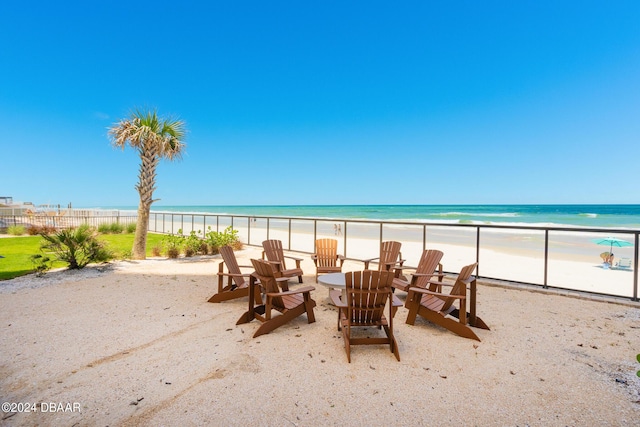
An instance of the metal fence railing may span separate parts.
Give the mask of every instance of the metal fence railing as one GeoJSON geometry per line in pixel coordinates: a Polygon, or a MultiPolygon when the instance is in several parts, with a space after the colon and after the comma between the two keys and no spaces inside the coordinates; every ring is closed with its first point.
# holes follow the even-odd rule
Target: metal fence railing
{"type": "MultiPolygon", "coordinates": [[[[165,212],[151,211],[148,228],[151,232],[189,235],[193,231],[203,237],[209,231],[222,232],[227,226],[237,230],[242,242],[250,246],[261,246],[263,239],[280,239],[287,250],[310,254],[314,252],[316,238],[334,238],[338,240],[340,253],[353,260],[372,258],[378,255],[380,242],[384,240],[396,240],[402,243],[402,254],[406,265],[416,265],[424,249],[439,249],[444,252],[443,263],[445,271],[456,272],[467,263],[478,262],[477,277],[521,283],[542,287],[627,298],[638,302],[638,254],[640,230],[604,228],[532,227],[511,225],[467,224],[455,224],[300,217],[276,217],[165,212]],[[594,240],[610,236],[625,239],[631,244],[627,247],[596,246],[594,240]],[[600,252],[614,252],[614,264],[607,269],[600,258],[600,252]]],[[[136,212],[75,210],[58,213],[22,215],[0,215],[0,229],[13,225],[65,227],[73,227],[83,224],[98,226],[104,223],[119,223],[124,225],[137,222],[136,212]]]]}
{"type": "Polygon", "coordinates": [[[298,217],[275,217],[164,212],[151,212],[149,230],[161,233],[177,233],[180,229],[185,236],[193,231],[204,234],[210,230],[221,232],[227,227],[233,227],[246,245],[259,246],[265,239],[280,239],[287,250],[313,254],[316,238],[336,238],[339,242],[339,250],[349,259],[365,259],[377,256],[379,243],[384,240],[396,240],[402,242],[402,255],[408,265],[416,265],[423,250],[429,248],[441,249],[445,254],[443,261],[445,270],[456,273],[464,265],[477,261],[479,265],[477,272],[478,277],[535,285],[544,288],[555,288],[628,298],[638,301],[638,251],[640,230],[596,228],[506,226],[482,224],[453,224],[298,217]],[[631,267],[605,268],[599,254],[611,248],[596,245],[593,240],[611,235],[627,239],[632,246],[613,249],[617,261],[629,259],[631,267]]]}

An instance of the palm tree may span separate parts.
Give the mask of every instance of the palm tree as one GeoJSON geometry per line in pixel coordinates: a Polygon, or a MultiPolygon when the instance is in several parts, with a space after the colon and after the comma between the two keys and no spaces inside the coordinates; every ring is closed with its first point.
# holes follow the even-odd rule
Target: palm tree
{"type": "Polygon", "coordinates": [[[127,144],[138,151],[141,161],[139,172],[139,181],[135,188],[138,192],[140,197],[136,230],[132,253],[133,259],[146,259],[146,246],[150,208],[153,201],[152,196],[155,189],[156,167],[160,159],[174,160],[180,158],[185,146],[183,140],[185,132],[185,123],[180,120],[159,118],[156,111],[147,111],[135,110],[130,116],[113,125],[109,130],[112,144],[116,147],[124,149],[127,144]]]}

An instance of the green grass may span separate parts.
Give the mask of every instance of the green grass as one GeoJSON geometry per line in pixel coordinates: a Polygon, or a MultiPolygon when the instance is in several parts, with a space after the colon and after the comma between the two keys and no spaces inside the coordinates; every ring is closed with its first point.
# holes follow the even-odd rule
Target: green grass
{"type": "MultiPolygon", "coordinates": [[[[5,258],[0,258],[0,280],[5,280],[10,279],[34,272],[34,266],[30,259],[31,255],[37,254],[41,253],[40,248],[41,236],[25,236],[23,237],[9,237],[0,239],[0,254],[5,258]]],[[[116,259],[126,258],[130,255],[133,243],[134,234],[122,234],[120,235],[100,235],[100,239],[107,242],[108,248],[113,252],[116,259]]],[[[153,247],[161,242],[163,235],[159,234],[149,233],[147,237],[147,256],[152,256],[151,251],[153,247]]],[[[55,262],[52,268],[57,268],[66,266],[65,262],[55,262]]]]}

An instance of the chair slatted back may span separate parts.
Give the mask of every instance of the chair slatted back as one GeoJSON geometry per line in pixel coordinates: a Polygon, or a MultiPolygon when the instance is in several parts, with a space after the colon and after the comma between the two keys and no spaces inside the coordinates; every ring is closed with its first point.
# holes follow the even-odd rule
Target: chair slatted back
{"type": "Polygon", "coordinates": [[[366,270],[360,271],[345,273],[345,277],[347,301],[347,316],[350,324],[356,326],[379,325],[383,317],[385,306],[391,295],[391,285],[393,278],[393,272],[366,270]]]}
{"type": "Polygon", "coordinates": [[[400,256],[401,243],[396,241],[383,241],[380,247],[379,270],[388,270],[388,263],[394,263],[399,260],[400,256]]]}
{"type": "MultiPolygon", "coordinates": [[[[443,256],[443,252],[438,250],[424,250],[416,269],[416,273],[421,274],[431,274],[435,272],[443,256]]],[[[425,289],[429,281],[435,278],[432,276],[418,276],[412,284],[414,286],[425,289]]]]}
{"type": "MultiPolygon", "coordinates": [[[[230,246],[226,245],[227,246],[220,247],[219,251],[228,270],[232,274],[242,274],[233,250],[230,246]]],[[[233,278],[233,280],[237,286],[241,286],[245,284],[245,281],[244,277],[238,276],[233,278]]]]}
{"type": "MultiPolygon", "coordinates": [[[[254,274],[260,281],[261,286],[264,293],[276,293],[280,292],[280,288],[278,286],[275,275],[274,267],[267,261],[259,259],[250,259],[255,270],[254,274]]],[[[274,297],[272,300],[272,306],[281,308],[285,306],[281,297],[274,297]]]]}
{"type": "MultiPolygon", "coordinates": [[[[457,278],[455,283],[452,288],[450,294],[453,295],[466,295],[467,285],[466,281],[470,278],[478,263],[474,263],[466,266],[462,268],[457,278]]],[[[455,298],[446,298],[443,307],[439,310],[443,312],[448,312],[448,311],[456,300],[455,298]]]]}
{"type": "Polygon", "coordinates": [[[320,239],[316,240],[317,267],[337,267],[337,255],[338,241],[334,239],[320,239]]]}
{"type": "Polygon", "coordinates": [[[282,270],[286,270],[285,260],[284,255],[282,243],[280,240],[266,240],[262,242],[265,255],[268,261],[277,262],[281,263],[282,270]]]}

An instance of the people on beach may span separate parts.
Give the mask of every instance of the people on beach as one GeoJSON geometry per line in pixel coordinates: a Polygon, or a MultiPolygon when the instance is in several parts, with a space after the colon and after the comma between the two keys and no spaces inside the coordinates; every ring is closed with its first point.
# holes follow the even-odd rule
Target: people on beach
{"type": "Polygon", "coordinates": [[[614,254],[609,252],[604,252],[600,254],[600,256],[603,261],[603,267],[605,268],[609,268],[613,266],[614,258],[614,254]]]}

